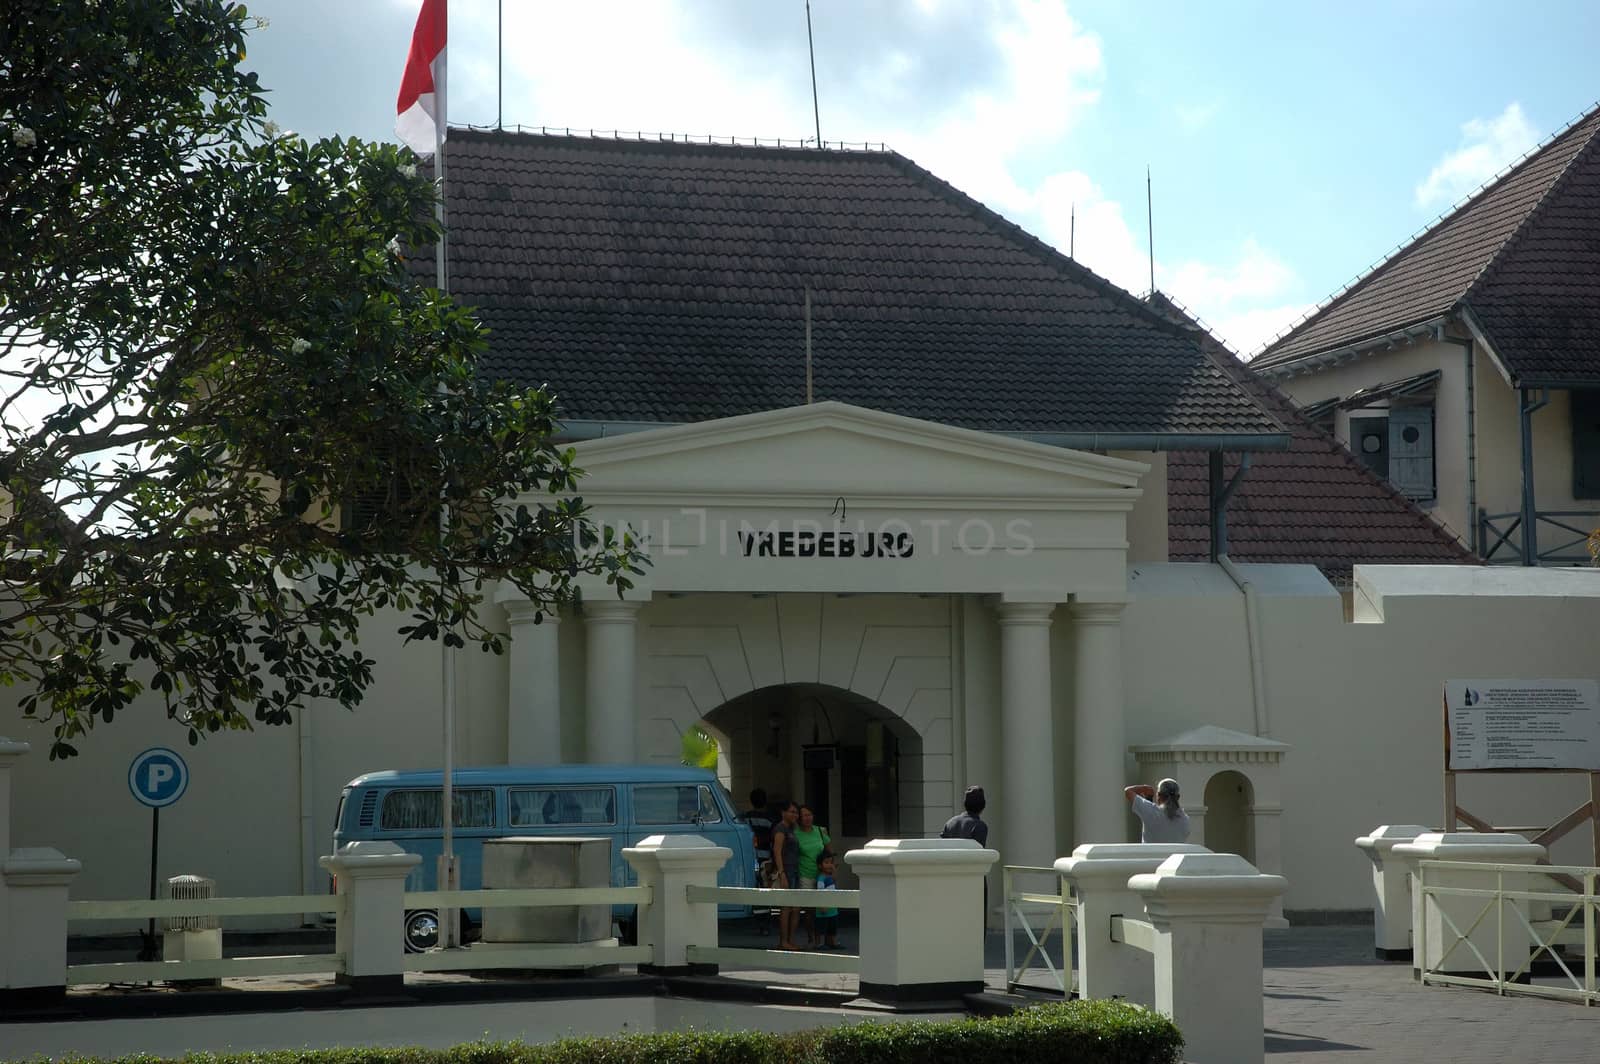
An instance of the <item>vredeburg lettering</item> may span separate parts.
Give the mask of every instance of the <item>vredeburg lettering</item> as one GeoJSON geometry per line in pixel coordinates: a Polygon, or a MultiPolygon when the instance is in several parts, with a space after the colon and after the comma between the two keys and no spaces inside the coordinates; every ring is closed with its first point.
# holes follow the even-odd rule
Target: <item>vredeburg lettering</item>
{"type": "Polygon", "coordinates": [[[807,529],[741,529],[737,535],[744,557],[803,558],[908,558],[913,556],[915,545],[910,532],[885,530],[871,531],[826,531],[807,529]]]}

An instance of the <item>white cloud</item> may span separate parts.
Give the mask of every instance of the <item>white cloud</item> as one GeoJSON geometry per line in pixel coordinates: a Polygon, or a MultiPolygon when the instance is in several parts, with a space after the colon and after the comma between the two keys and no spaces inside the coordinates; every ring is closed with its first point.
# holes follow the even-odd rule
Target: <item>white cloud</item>
{"type": "Polygon", "coordinates": [[[1221,104],[1216,101],[1201,103],[1181,103],[1175,106],[1174,113],[1180,126],[1185,133],[1192,134],[1200,131],[1209,126],[1221,110],[1221,104]]]}
{"type": "Polygon", "coordinates": [[[1436,210],[1454,203],[1473,191],[1537,144],[1539,135],[1525,116],[1519,103],[1512,102],[1496,117],[1489,119],[1474,118],[1462,125],[1460,147],[1442,158],[1414,191],[1417,207],[1436,210]]]}

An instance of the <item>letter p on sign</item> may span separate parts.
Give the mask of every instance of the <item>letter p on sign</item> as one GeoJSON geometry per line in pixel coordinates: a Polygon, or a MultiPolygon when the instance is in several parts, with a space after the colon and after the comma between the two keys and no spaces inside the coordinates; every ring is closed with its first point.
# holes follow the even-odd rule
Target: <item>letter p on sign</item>
{"type": "Polygon", "coordinates": [[[138,755],[130,766],[128,779],[130,790],[140,803],[149,807],[158,808],[172,804],[180,798],[187,788],[188,772],[185,762],[176,752],[166,748],[153,748],[138,755]]]}

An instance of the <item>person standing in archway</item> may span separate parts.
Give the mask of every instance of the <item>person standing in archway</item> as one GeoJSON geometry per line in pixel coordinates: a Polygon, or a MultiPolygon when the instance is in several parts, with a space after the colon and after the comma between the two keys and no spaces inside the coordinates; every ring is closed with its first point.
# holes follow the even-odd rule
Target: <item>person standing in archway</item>
{"type": "MultiPolygon", "coordinates": [[[[802,804],[799,808],[798,823],[794,833],[798,849],[798,872],[799,888],[808,890],[815,889],[819,873],[818,858],[828,847],[831,837],[826,827],[816,825],[814,811],[810,806],[802,804]]],[[[809,946],[814,948],[818,943],[814,909],[805,909],[807,923],[809,946]]]]}
{"type": "Polygon", "coordinates": [[[964,812],[954,816],[946,822],[939,837],[947,839],[972,839],[978,842],[980,846],[987,847],[988,826],[980,817],[986,806],[985,790],[979,786],[969,786],[964,793],[963,802],[964,812]]]}
{"type": "Polygon", "coordinates": [[[1190,819],[1181,807],[1179,787],[1176,780],[1166,777],[1154,788],[1144,784],[1125,788],[1125,796],[1142,825],[1141,841],[1147,843],[1185,843],[1190,835],[1190,819]]]}
{"type": "MultiPolygon", "coordinates": [[[[797,889],[799,884],[799,845],[795,836],[800,809],[793,800],[779,803],[781,818],[774,826],[772,836],[772,853],[776,887],[780,889],[797,889]]],[[[798,922],[799,908],[790,906],[784,906],[779,908],[779,949],[792,951],[799,949],[792,940],[798,922]]]]}

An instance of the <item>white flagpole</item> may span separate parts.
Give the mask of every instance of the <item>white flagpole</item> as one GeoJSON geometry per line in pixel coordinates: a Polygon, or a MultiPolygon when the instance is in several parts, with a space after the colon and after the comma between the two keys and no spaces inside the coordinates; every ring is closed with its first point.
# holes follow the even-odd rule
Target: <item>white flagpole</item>
{"type": "MultiPolygon", "coordinates": [[[[453,775],[456,684],[456,657],[441,633],[442,713],[442,848],[438,881],[442,890],[460,890],[459,874],[453,847],[453,775]]],[[[436,280],[438,289],[448,295],[446,216],[445,206],[446,174],[444,145],[447,131],[447,78],[448,46],[440,54],[435,79],[437,110],[435,125],[435,155],[438,192],[436,199],[436,219],[439,231],[436,247],[436,280]]],[[[447,949],[459,946],[459,910],[452,906],[442,906],[440,913],[440,945],[447,949]]],[[[441,507],[441,532],[448,528],[449,515],[447,508],[441,507]]]]}

